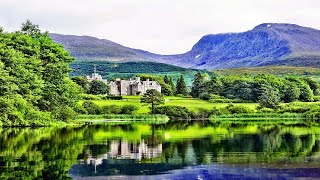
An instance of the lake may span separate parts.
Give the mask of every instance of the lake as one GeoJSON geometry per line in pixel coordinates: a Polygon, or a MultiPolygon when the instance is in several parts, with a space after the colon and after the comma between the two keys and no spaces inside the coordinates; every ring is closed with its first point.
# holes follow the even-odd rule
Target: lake
{"type": "Polygon", "coordinates": [[[207,121],[171,121],[165,124],[152,125],[142,124],[123,125],[119,124],[109,125],[96,125],[76,127],[26,128],[0,128],[0,179],[64,179],[68,178],[79,179],[271,179],[320,178],[320,127],[300,125],[253,125],[212,124],[207,121]]]}

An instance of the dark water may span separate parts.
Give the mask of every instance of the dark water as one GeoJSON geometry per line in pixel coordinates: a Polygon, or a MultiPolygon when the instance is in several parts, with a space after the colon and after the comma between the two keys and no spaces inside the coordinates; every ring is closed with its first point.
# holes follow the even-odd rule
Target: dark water
{"type": "Polygon", "coordinates": [[[301,179],[320,179],[320,127],[268,125],[213,125],[206,121],[196,122],[177,121],[179,122],[170,122],[164,125],[109,125],[57,128],[0,128],[0,179],[65,179],[69,178],[80,179],[301,179]]]}

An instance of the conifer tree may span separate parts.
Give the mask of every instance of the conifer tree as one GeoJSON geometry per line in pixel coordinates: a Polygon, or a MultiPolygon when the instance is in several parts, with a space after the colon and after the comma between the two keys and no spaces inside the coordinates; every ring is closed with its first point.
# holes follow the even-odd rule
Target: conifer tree
{"type": "Polygon", "coordinates": [[[187,96],[189,94],[185,81],[183,76],[181,75],[177,82],[176,93],[177,94],[181,94],[185,96],[187,96]]]}

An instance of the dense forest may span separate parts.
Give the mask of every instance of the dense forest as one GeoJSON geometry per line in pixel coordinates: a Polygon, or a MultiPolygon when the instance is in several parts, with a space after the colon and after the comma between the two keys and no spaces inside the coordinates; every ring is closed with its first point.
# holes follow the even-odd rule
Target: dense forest
{"type": "Polygon", "coordinates": [[[213,97],[220,96],[230,99],[239,99],[248,102],[259,102],[261,106],[274,109],[278,107],[279,103],[283,102],[287,103],[295,101],[312,102],[314,101],[315,95],[320,95],[320,84],[312,79],[310,78],[293,76],[279,77],[271,75],[264,75],[264,74],[252,76],[246,75],[222,76],[213,76],[209,81],[204,74],[198,73],[195,77],[193,84],[192,89],[190,94],[194,97],[208,100],[213,97]]]}
{"type": "Polygon", "coordinates": [[[77,84],[72,81],[68,78],[69,68],[69,64],[75,60],[61,45],[54,43],[47,33],[42,33],[37,26],[28,21],[22,25],[21,30],[14,32],[5,32],[2,28],[0,31],[0,125],[13,126],[32,126],[47,125],[55,122],[54,119],[65,120],[74,114],[72,108],[77,102],[79,98],[80,90],[77,84]]]}

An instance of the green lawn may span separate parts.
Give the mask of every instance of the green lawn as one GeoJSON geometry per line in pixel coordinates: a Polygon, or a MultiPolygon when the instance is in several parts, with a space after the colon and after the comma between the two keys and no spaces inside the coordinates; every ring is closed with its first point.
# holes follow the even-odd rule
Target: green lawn
{"type": "MultiPolygon", "coordinates": [[[[181,97],[167,96],[169,97],[165,97],[166,103],[165,101],[165,105],[169,105],[180,106],[188,108],[190,110],[195,110],[195,112],[198,108],[202,108],[211,109],[214,107],[218,107],[218,108],[227,106],[229,104],[227,103],[211,103],[207,101],[202,100],[193,98],[185,98],[181,97]]],[[[93,100],[94,103],[100,106],[109,105],[121,105],[119,106],[128,105],[134,105],[139,107],[139,111],[136,113],[140,113],[144,114],[150,112],[149,107],[144,104],[140,104],[140,96],[125,96],[124,95],[123,100],[93,100]]],[[[244,106],[248,107],[252,109],[255,109],[257,105],[256,103],[233,103],[236,104],[240,104],[244,106]]]]}

